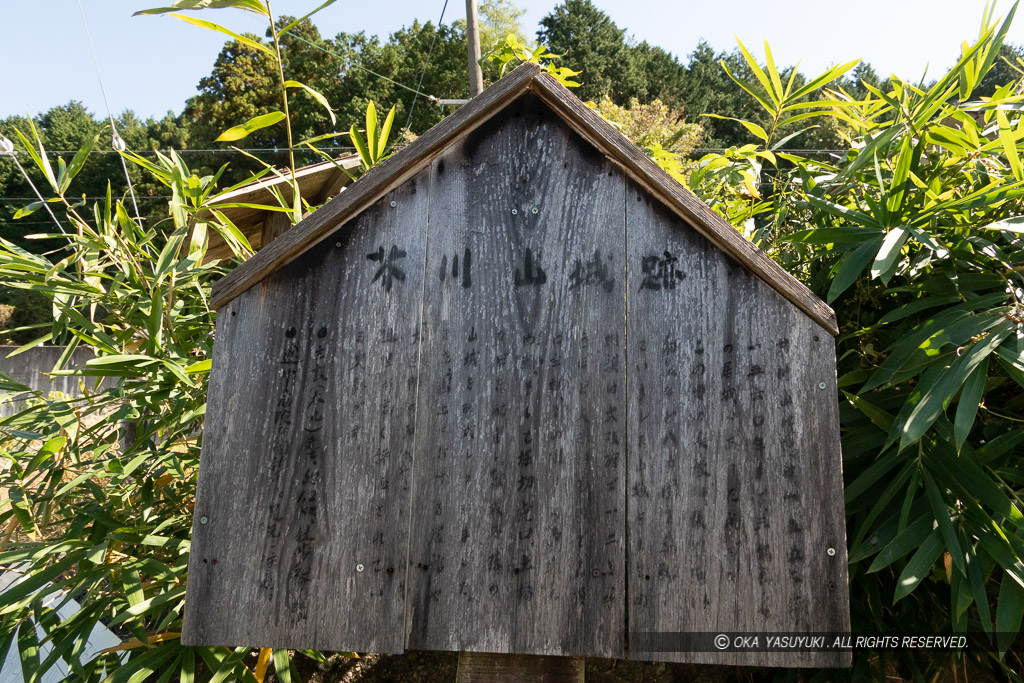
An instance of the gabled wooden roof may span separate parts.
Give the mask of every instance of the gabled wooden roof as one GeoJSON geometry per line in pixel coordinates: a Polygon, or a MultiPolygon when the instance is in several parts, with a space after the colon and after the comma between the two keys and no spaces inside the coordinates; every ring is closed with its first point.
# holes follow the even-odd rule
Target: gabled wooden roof
{"type": "Polygon", "coordinates": [[[832,334],[838,334],[836,318],[832,309],[687,189],[662,169],[639,148],[534,63],[524,63],[403,149],[374,168],[349,189],[272,242],[216,284],[212,296],[212,305],[218,309],[332,234],[337,227],[360,213],[368,206],[415,175],[453,143],[467,135],[522,94],[530,92],[539,97],[573,129],[712,243],[763,280],[832,334]]]}

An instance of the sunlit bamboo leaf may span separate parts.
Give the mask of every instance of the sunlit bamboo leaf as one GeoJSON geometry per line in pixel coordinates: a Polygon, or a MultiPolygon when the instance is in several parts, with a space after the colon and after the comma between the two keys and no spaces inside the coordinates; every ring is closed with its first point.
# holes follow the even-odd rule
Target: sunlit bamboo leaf
{"type": "Polygon", "coordinates": [[[233,141],[245,138],[250,134],[256,131],[273,125],[283,120],[285,117],[284,113],[280,111],[275,111],[270,113],[258,116],[251,119],[245,123],[231,128],[221,134],[215,141],[233,141]]]}

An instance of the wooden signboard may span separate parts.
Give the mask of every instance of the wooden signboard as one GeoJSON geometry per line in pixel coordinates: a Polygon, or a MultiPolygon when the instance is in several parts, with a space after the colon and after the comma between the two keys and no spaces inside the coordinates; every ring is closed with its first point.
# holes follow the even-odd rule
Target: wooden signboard
{"type": "Polygon", "coordinates": [[[550,78],[529,65],[519,68],[234,271],[213,293],[219,316],[196,510],[184,638],[185,643],[389,652],[415,649],[792,666],[847,666],[849,654],[696,651],[656,644],[672,634],[727,631],[846,632],[849,621],[832,312],[550,78]]]}

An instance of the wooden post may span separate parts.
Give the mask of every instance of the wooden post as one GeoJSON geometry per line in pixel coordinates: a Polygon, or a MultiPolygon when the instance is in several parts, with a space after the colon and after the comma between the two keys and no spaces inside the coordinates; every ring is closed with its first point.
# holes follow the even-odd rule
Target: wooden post
{"type": "Polygon", "coordinates": [[[584,683],[584,662],[583,658],[460,652],[456,683],[584,683]]]}
{"type": "Polygon", "coordinates": [[[482,69],[479,64],[480,56],[480,48],[476,0],[466,0],[467,26],[466,32],[468,47],[468,66],[470,90],[470,96],[474,97],[483,91],[482,69]]]}
{"type": "Polygon", "coordinates": [[[261,245],[265,246],[292,227],[289,214],[283,212],[273,211],[267,211],[264,220],[261,245]]]}

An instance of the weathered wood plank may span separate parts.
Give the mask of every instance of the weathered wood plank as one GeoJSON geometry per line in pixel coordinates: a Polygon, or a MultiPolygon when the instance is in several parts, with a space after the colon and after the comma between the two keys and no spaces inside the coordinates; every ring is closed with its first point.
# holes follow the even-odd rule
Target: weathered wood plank
{"type": "Polygon", "coordinates": [[[563,116],[564,120],[606,155],[623,165],[630,177],[664,202],[693,228],[796,305],[832,334],[839,334],[834,312],[805,286],[743,236],[720,216],[661,168],[640,149],[549,75],[541,72],[531,80],[531,89],[563,116]]]}
{"type": "Polygon", "coordinates": [[[554,79],[529,63],[524,63],[404,149],[374,169],[349,191],[302,222],[289,235],[233,271],[215,286],[211,304],[217,309],[321,240],[338,225],[355,215],[366,205],[408,178],[527,89],[535,92],[584,138],[625,169],[630,176],[665,202],[695,229],[795,304],[832,334],[839,333],[834,312],[807,288],[740,234],[716,213],[654,163],[648,156],[554,79]]]}
{"type": "Polygon", "coordinates": [[[544,656],[461,652],[459,658],[456,683],[584,683],[584,661],[580,658],[544,656]]]}
{"type": "Polygon", "coordinates": [[[264,245],[268,244],[291,228],[292,224],[288,214],[281,212],[267,211],[264,218],[261,236],[261,244],[264,245]]]}
{"type": "Polygon", "coordinates": [[[364,208],[423,169],[449,144],[466,135],[526,89],[531,78],[539,68],[535,63],[524,63],[403,149],[371,170],[357,183],[289,231],[286,238],[277,241],[238,267],[215,285],[211,298],[211,305],[219,310],[222,306],[307,250],[330,236],[336,228],[360,213],[364,208]]]}
{"type": "Polygon", "coordinates": [[[846,631],[849,627],[845,540],[833,341],[828,333],[761,280],[739,266],[638,185],[630,181],[627,192],[627,318],[629,403],[629,623],[632,658],[667,661],[788,666],[837,666],[849,663],[849,654],[644,652],[634,646],[634,636],[655,632],[846,631]]]}
{"type": "Polygon", "coordinates": [[[184,642],[191,644],[402,652],[411,465],[417,383],[419,313],[422,296],[429,174],[423,172],[366,210],[353,224],[229,304],[219,314],[206,431],[196,505],[184,642]]]}
{"type": "Polygon", "coordinates": [[[586,145],[534,96],[524,96],[434,162],[432,169],[429,244],[421,374],[424,398],[418,413],[409,578],[408,648],[621,657],[624,643],[624,292],[623,287],[624,179],[620,171],[586,145]]]}

